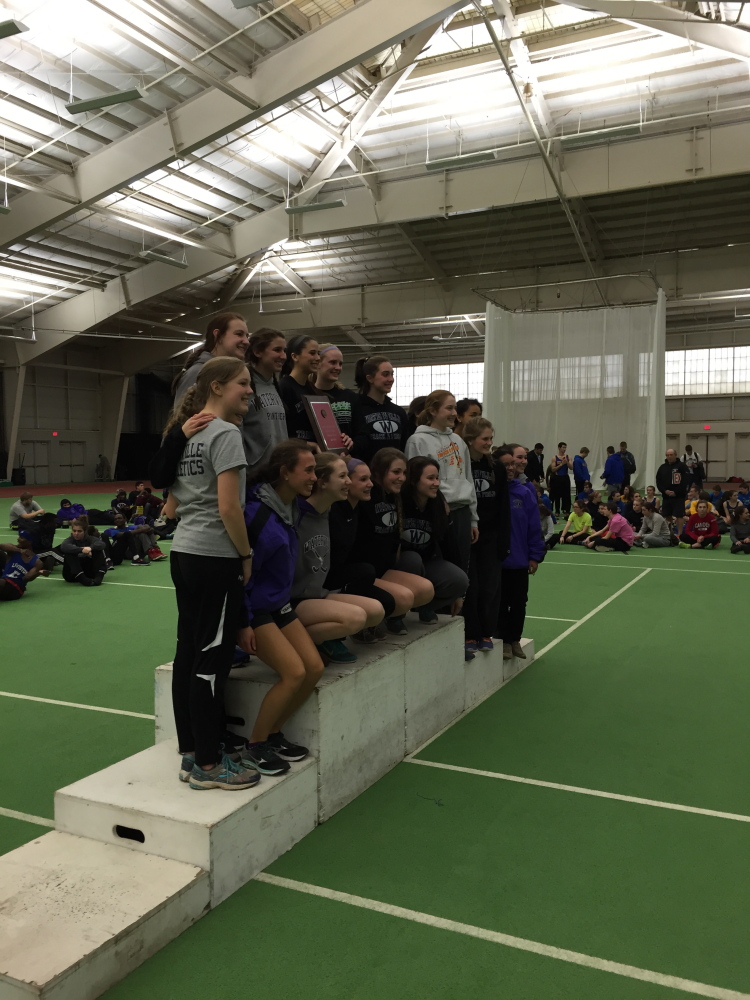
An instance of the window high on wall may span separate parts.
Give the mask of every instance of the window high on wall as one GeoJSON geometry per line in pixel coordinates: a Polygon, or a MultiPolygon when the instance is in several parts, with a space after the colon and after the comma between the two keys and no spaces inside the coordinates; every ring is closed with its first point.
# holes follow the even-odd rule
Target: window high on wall
{"type": "MultiPolygon", "coordinates": [[[[511,397],[514,402],[541,401],[557,398],[558,384],[563,399],[615,398],[623,394],[624,355],[606,355],[555,359],[533,359],[513,361],[511,372],[511,397]]],[[[665,396],[732,394],[750,394],[750,345],[721,348],[669,351],[665,355],[665,396]]],[[[393,398],[400,405],[407,407],[412,399],[438,389],[449,389],[458,399],[466,397],[482,399],[484,364],[480,363],[405,367],[397,367],[393,398]]],[[[651,353],[640,353],[639,358],[639,396],[648,396],[651,388],[653,357],[651,353]]]]}
{"type": "Polygon", "coordinates": [[[434,365],[395,368],[395,381],[392,398],[398,404],[406,408],[415,397],[428,395],[432,391],[440,389],[449,389],[455,396],[457,400],[466,397],[481,399],[483,394],[483,381],[484,363],[434,365]]]}

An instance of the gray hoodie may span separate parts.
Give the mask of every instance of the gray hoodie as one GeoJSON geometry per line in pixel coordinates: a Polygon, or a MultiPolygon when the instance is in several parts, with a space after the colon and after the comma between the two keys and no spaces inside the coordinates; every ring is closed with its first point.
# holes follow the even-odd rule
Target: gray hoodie
{"type": "Polygon", "coordinates": [[[671,528],[662,515],[657,512],[650,513],[646,512],[644,515],[640,535],[653,534],[669,542],[671,533],[671,528]]]}
{"type": "Polygon", "coordinates": [[[301,500],[299,504],[301,516],[297,529],[299,541],[297,560],[291,594],[291,599],[293,604],[304,599],[324,599],[329,592],[324,586],[330,567],[330,535],[328,510],[321,515],[311,504],[301,500]]]}
{"type": "Polygon", "coordinates": [[[461,438],[451,431],[441,431],[426,425],[420,425],[408,440],[406,446],[407,459],[420,455],[434,458],[438,461],[440,469],[440,489],[452,510],[467,506],[471,509],[472,525],[478,525],[477,503],[469,450],[467,445],[461,438]]]}
{"type": "MultiPolygon", "coordinates": [[[[252,369],[253,381],[255,386],[256,398],[251,400],[241,428],[248,469],[252,469],[267,462],[275,446],[288,437],[285,409],[273,379],[267,380],[256,370],[252,369]]],[[[189,388],[195,384],[199,373],[204,364],[214,357],[210,352],[204,351],[182,377],[175,392],[175,404],[179,403],[189,388]]]]}

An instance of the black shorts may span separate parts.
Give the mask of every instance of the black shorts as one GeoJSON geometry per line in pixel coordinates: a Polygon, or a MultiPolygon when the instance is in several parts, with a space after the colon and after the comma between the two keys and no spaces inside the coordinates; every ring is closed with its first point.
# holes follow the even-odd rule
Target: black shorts
{"type": "Polygon", "coordinates": [[[660,512],[664,518],[668,517],[685,518],[685,497],[675,497],[663,496],[662,500],[662,504],[660,512]]]}
{"type": "Polygon", "coordinates": [[[292,622],[297,620],[296,612],[292,609],[291,604],[287,604],[281,608],[272,611],[262,610],[255,613],[250,624],[252,628],[257,628],[269,624],[275,624],[279,629],[283,629],[292,622]]]}

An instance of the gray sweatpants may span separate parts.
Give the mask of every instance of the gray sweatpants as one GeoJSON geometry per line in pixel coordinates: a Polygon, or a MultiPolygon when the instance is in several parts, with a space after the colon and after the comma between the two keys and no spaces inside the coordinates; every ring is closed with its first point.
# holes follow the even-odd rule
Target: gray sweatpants
{"type": "Polygon", "coordinates": [[[669,547],[671,543],[668,539],[665,539],[652,533],[650,533],[643,536],[642,542],[644,547],[669,547]]]}
{"type": "Polygon", "coordinates": [[[435,610],[450,605],[457,597],[463,597],[468,588],[468,575],[456,565],[442,558],[434,558],[424,562],[418,552],[409,551],[401,553],[399,560],[395,568],[403,572],[410,573],[427,578],[433,585],[435,593],[433,600],[419,610],[435,610]]]}

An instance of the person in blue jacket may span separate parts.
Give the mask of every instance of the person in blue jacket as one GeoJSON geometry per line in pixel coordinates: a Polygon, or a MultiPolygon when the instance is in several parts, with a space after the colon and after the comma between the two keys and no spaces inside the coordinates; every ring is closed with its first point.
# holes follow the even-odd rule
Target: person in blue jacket
{"type": "Polygon", "coordinates": [[[591,479],[587,464],[587,458],[589,454],[589,449],[585,446],[580,449],[580,453],[573,458],[573,473],[574,477],[576,498],[578,498],[580,493],[584,490],[585,483],[591,479]]]}
{"type": "Polygon", "coordinates": [[[0,544],[0,601],[10,601],[17,600],[24,596],[27,584],[40,574],[47,576],[48,572],[43,569],[41,560],[33,552],[30,540],[19,535],[17,546],[8,542],[0,544]]]}
{"type": "Polygon", "coordinates": [[[78,503],[73,504],[69,499],[62,499],[60,502],[60,508],[56,515],[57,525],[61,527],[69,525],[72,520],[87,515],[87,511],[83,505],[78,503]]]}
{"type": "Polygon", "coordinates": [[[239,631],[239,643],[246,652],[255,654],[279,675],[279,679],[266,694],[261,704],[248,741],[241,751],[241,763],[264,774],[277,775],[289,770],[289,761],[303,760],[309,753],[307,748],[293,744],[282,733],[282,726],[309,697],[323,673],[323,662],[312,640],[290,604],[298,550],[297,526],[299,519],[298,498],[309,499],[316,481],[315,460],[311,442],[291,438],[276,446],[267,465],[257,470],[252,477],[244,512],[249,542],[253,550],[252,572],[245,586],[244,602],[247,624],[239,631]]]}
{"type": "Polygon", "coordinates": [[[510,553],[502,562],[499,614],[496,633],[503,643],[503,659],[526,658],[520,643],[525,622],[525,614],[528,597],[529,576],[534,574],[545,556],[538,502],[529,489],[517,480],[517,467],[510,447],[502,446],[496,454],[507,472],[510,502],[510,553]]]}
{"type": "Polygon", "coordinates": [[[624,467],[621,455],[615,452],[614,446],[607,446],[607,458],[601,479],[606,483],[607,493],[620,492],[625,475],[624,467]]]}

